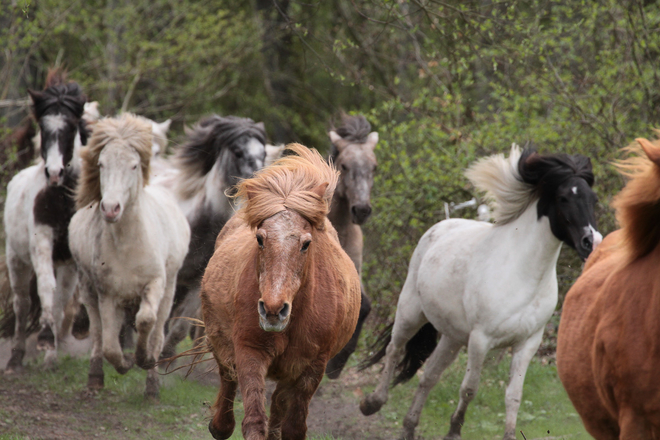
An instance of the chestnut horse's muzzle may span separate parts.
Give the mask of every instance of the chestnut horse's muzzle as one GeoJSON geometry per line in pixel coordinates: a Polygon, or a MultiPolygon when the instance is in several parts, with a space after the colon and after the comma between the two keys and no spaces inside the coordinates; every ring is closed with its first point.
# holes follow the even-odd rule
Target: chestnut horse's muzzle
{"type": "Polygon", "coordinates": [[[284,302],[282,306],[278,310],[274,312],[267,307],[264,301],[261,298],[258,303],[259,321],[259,325],[264,331],[273,332],[280,332],[284,330],[288,324],[290,319],[290,309],[291,311],[290,303],[284,302]]]}

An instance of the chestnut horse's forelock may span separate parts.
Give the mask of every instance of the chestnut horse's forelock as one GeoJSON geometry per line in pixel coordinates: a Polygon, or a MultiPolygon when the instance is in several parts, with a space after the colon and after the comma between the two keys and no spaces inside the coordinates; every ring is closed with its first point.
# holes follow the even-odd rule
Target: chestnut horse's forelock
{"type": "Polygon", "coordinates": [[[284,210],[292,210],[300,215],[312,224],[316,229],[323,229],[339,174],[331,164],[326,163],[322,157],[317,151],[298,144],[289,144],[286,148],[295,154],[280,158],[270,166],[261,170],[252,178],[244,180],[238,184],[236,197],[243,200],[245,206],[238,212],[251,228],[255,229],[266,219],[284,210]],[[323,185],[327,185],[321,196],[318,191],[323,185]]]}
{"type": "MultiPolygon", "coordinates": [[[[626,186],[614,198],[612,204],[616,211],[616,218],[621,226],[622,244],[631,260],[642,257],[652,251],[660,242],[660,225],[657,221],[660,217],[660,167],[649,159],[639,143],[636,141],[621,151],[628,152],[629,157],[614,164],[619,172],[630,179],[626,186]]],[[[660,140],[656,140],[651,144],[660,149],[660,140]]]]}

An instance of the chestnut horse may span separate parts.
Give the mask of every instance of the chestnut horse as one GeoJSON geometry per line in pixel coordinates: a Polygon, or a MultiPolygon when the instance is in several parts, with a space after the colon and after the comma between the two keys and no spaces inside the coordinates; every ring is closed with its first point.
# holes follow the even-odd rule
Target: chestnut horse
{"type": "Polygon", "coordinates": [[[660,362],[660,329],[658,325],[660,310],[660,285],[657,274],[660,259],[660,140],[652,143],[645,139],[637,139],[638,145],[628,147],[628,151],[637,155],[619,163],[619,171],[631,179],[626,186],[615,198],[613,203],[621,229],[607,236],[602,246],[588,261],[583,273],[568,293],[564,303],[558,337],[557,360],[559,375],[588,432],[597,439],[657,439],[660,435],[660,387],[657,377],[657,366],[660,362]]]}
{"type": "Polygon", "coordinates": [[[360,304],[360,281],[354,264],[342,249],[335,231],[327,217],[338,176],[334,168],[326,163],[318,153],[297,143],[287,147],[298,156],[286,156],[239,184],[237,195],[245,205],[225,226],[217,238],[215,250],[204,275],[201,288],[202,310],[208,342],[219,367],[221,385],[209,430],[215,439],[225,439],[231,436],[235,426],[233,404],[238,386],[241,390],[245,412],[241,431],[246,439],[304,439],[307,431],[306,420],[309,403],[323,376],[328,360],[343,348],[356,328],[360,304]],[[264,408],[266,376],[278,382],[273,394],[269,421],[264,408]]]}

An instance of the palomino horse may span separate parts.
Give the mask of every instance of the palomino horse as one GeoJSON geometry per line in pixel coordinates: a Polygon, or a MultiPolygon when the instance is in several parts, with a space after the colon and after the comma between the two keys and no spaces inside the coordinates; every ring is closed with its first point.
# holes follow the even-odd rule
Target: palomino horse
{"type": "Polygon", "coordinates": [[[568,293],[564,302],[559,330],[557,352],[557,365],[560,378],[589,433],[598,440],[611,439],[657,439],[660,434],[660,387],[657,378],[657,367],[660,360],[658,322],[660,310],[660,286],[656,280],[660,262],[660,141],[650,142],[645,139],[637,139],[638,145],[628,146],[628,151],[635,155],[619,164],[620,172],[631,179],[613,202],[621,229],[608,235],[599,249],[590,257],[582,274],[568,293]]]}
{"type": "MultiPolygon", "coordinates": [[[[335,130],[328,132],[333,146],[330,158],[341,173],[328,217],[338,234],[341,245],[353,262],[360,276],[362,267],[363,237],[361,227],[371,214],[370,195],[377,163],[374,150],[378,140],[378,132],[370,132],[371,126],[364,116],[349,116],[343,115],[342,126],[335,130]]],[[[370,302],[362,287],[360,312],[357,326],[352,337],[344,349],[328,363],[327,370],[328,377],[332,379],[338,378],[351,354],[355,351],[362,326],[371,310],[370,302]]]]}
{"type": "Polygon", "coordinates": [[[252,178],[240,182],[237,196],[244,200],[244,207],[227,223],[218,237],[216,250],[207,267],[201,288],[202,308],[208,343],[219,366],[221,385],[209,430],[215,439],[225,439],[231,436],[235,426],[233,404],[238,386],[241,390],[245,414],[242,426],[243,437],[249,440],[276,439],[296,440],[306,438],[308,405],[323,376],[327,362],[347,343],[355,329],[359,311],[360,283],[353,263],[342,249],[334,229],[326,217],[337,180],[337,173],[319,154],[298,144],[293,144],[288,147],[299,156],[285,156],[252,178]],[[273,394],[269,421],[264,410],[266,376],[279,382],[273,394]]]}
{"type": "MultiPolygon", "coordinates": [[[[156,184],[172,188],[191,227],[190,250],[179,274],[175,299],[175,308],[172,313],[174,317],[196,317],[200,305],[199,288],[204,271],[214,251],[214,244],[218,234],[234,212],[234,208],[225,193],[242,179],[248,178],[264,166],[266,136],[263,123],[256,123],[250,119],[231,116],[224,117],[213,115],[203,120],[189,131],[187,142],[176,151],[174,164],[178,172],[170,175],[169,181],[159,180],[156,184]]],[[[187,336],[191,322],[187,319],[174,319],[169,321],[169,330],[163,350],[162,358],[170,357],[175,354],[177,344],[187,336]]]]}
{"type": "MultiPolygon", "coordinates": [[[[407,278],[399,298],[391,341],[387,347],[384,370],[376,390],[362,401],[360,407],[365,416],[377,412],[387,399],[388,386],[404,344],[429,322],[443,335],[428,361],[410,409],[404,420],[403,438],[412,440],[425,400],[442,373],[455,359],[461,347],[467,345],[468,357],[467,371],[461,386],[458,407],[452,417],[447,439],[459,438],[468,404],[476,396],[483,362],[490,349],[512,347],[513,355],[505,401],[506,413],[505,439],[515,439],[515,428],[524,379],[529,362],[539,347],[545,325],[555,309],[558,295],[556,263],[563,242],[576,249],[580,257],[586,258],[602,238],[595,228],[593,209],[597,197],[590,188],[594,180],[589,159],[583,156],[570,156],[565,154],[541,155],[532,150],[520,151],[515,144],[507,161],[501,154],[482,159],[471,167],[466,174],[476,187],[487,192],[487,196],[497,204],[494,213],[496,224],[463,219],[449,219],[436,224],[423,235],[412,257],[407,278]]],[[[430,344],[436,344],[436,334],[430,334],[430,344]]]]}
{"type": "Polygon", "coordinates": [[[21,369],[25,348],[27,320],[31,306],[37,306],[36,301],[30,301],[30,290],[31,278],[36,274],[36,287],[41,308],[40,323],[42,328],[38,340],[38,348],[46,350],[45,365],[50,368],[56,362],[58,342],[64,307],[74,291],[76,284],[76,271],[68,245],[68,224],[74,212],[73,190],[76,184],[80,167],[78,153],[80,146],[86,142],[87,133],[84,122],[81,118],[86,99],[77,83],[66,83],[63,72],[50,70],[44,91],[29,91],[33,104],[34,115],[41,130],[41,161],[17,174],[8,185],[4,216],[7,267],[13,296],[13,311],[16,317],[12,355],[4,372],[12,372],[21,369]]]}
{"type": "Polygon", "coordinates": [[[139,307],[135,319],[138,336],[134,361],[142,368],[148,370],[145,394],[149,397],[158,396],[158,378],[155,364],[160,354],[164,338],[164,326],[170,312],[178,272],[188,250],[190,228],[169,190],[147,185],[152,147],[151,127],[136,116],[124,113],[121,117],[102,119],[96,123],[89,146],[80,153],[83,160],[81,180],[76,196],[77,211],[70,223],[70,248],[79,270],[81,296],[89,315],[93,347],[91,356],[88,386],[92,390],[103,387],[103,356],[123,375],[133,366],[133,358],[123,354],[119,340],[119,332],[123,323],[125,307],[139,307]]]}

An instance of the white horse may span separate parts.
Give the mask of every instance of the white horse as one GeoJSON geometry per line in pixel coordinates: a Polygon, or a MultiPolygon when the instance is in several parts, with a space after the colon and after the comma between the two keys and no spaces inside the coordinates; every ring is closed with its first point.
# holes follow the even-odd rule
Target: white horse
{"type": "MultiPolygon", "coordinates": [[[[506,411],[505,439],[515,439],[515,428],[525,374],[529,363],[539,347],[545,325],[556,307],[558,291],[555,265],[563,242],[576,249],[581,258],[585,259],[603,238],[595,229],[593,209],[596,197],[591,188],[593,177],[589,158],[561,154],[542,156],[531,150],[522,153],[514,144],[508,161],[501,154],[482,159],[468,170],[467,177],[496,203],[496,224],[462,219],[449,219],[436,224],[424,234],[412,256],[406,281],[399,298],[391,340],[386,350],[385,365],[377,389],[361,402],[360,408],[365,415],[373,414],[386,402],[389,384],[399,356],[407,342],[429,322],[442,335],[428,362],[404,424],[403,438],[412,440],[425,400],[442,373],[455,359],[461,347],[467,345],[468,355],[467,371],[460,388],[459,404],[451,419],[448,439],[459,439],[467,406],[477,393],[482,366],[490,349],[512,347],[513,355],[505,401],[506,411]]],[[[436,343],[437,331],[430,334],[432,344],[436,343]]],[[[415,373],[407,371],[409,377],[415,373]]]]}
{"type": "Polygon", "coordinates": [[[146,185],[149,177],[149,165],[152,154],[152,128],[136,116],[125,114],[119,117],[103,119],[97,122],[89,145],[81,154],[83,160],[81,180],[76,197],[77,211],[71,221],[69,229],[71,251],[79,269],[81,295],[88,311],[93,345],[88,382],[89,389],[103,388],[102,357],[106,358],[120,374],[124,374],[132,367],[133,358],[123,354],[119,341],[119,332],[124,320],[125,307],[138,307],[135,322],[138,333],[135,360],[141,368],[148,370],[145,396],[158,397],[158,378],[155,366],[163,345],[165,324],[170,312],[178,272],[186,255],[190,238],[190,229],[172,194],[166,189],[146,185]]]}
{"type": "Polygon", "coordinates": [[[6,260],[13,297],[13,311],[16,318],[12,354],[4,373],[22,370],[30,309],[36,308],[38,302],[30,300],[31,278],[36,275],[36,287],[41,310],[40,320],[41,330],[38,339],[38,349],[46,350],[45,367],[52,367],[56,362],[64,309],[76,286],[76,271],[68,246],[68,224],[74,212],[73,190],[76,184],[80,167],[78,152],[87,135],[82,116],[86,99],[77,83],[66,83],[60,71],[50,72],[45,91],[30,91],[35,116],[41,131],[41,144],[46,146],[40,150],[41,159],[36,164],[21,171],[8,184],[4,215],[4,223],[6,239],[6,260]]]}

